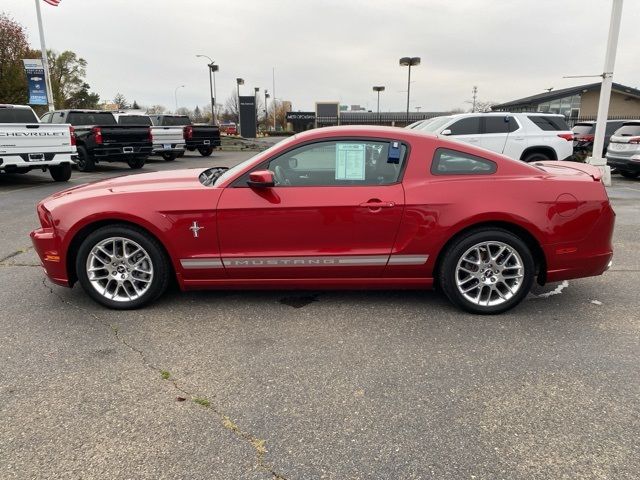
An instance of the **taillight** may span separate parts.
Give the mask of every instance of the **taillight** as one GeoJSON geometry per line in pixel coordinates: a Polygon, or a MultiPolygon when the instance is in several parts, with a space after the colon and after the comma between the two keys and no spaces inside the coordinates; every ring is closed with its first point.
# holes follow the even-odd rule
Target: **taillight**
{"type": "Polygon", "coordinates": [[[189,125],[184,127],[184,139],[187,140],[191,140],[193,137],[193,127],[189,125]]]}
{"type": "Polygon", "coordinates": [[[37,211],[40,222],[43,228],[52,228],[54,224],[51,214],[44,206],[42,203],[37,205],[37,211]]]}
{"type": "Polygon", "coordinates": [[[69,126],[70,140],[70,142],[71,146],[75,146],[77,143],[76,141],[75,130],[73,126],[69,126]]]}
{"type": "Polygon", "coordinates": [[[557,134],[557,136],[564,139],[568,141],[573,141],[574,139],[574,134],[572,133],[560,133],[562,134],[557,134]]]}
{"type": "Polygon", "coordinates": [[[94,137],[95,143],[100,145],[104,143],[103,142],[102,132],[100,127],[93,127],[91,131],[91,132],[94,137]]]}
{"type": "Polygon", "coordinates": [[[636,144],[640,144],[640,136],[635,136],[637,137],[631,137],[628,142],[629,143],[636,144]]]}
{"type": "Polygon", "coordinates": [[[150,126],[148,129],[148,138],[149,142],[153,142],[152,128],[150,126]]]}

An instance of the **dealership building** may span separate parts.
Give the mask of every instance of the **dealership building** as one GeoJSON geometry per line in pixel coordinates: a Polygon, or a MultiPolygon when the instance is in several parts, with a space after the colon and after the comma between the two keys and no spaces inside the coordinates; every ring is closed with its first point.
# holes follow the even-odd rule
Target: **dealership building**
{"type": "MultiPolygon", "coordinates": [[[[555,90],[546,91],[542,93],[495,105],[491,108],[495,111],[522,112],[538,112],[562,114],[569,118],[589,117],[597,115],[601,83],[595,83],[555,90]]],[[[640,117],[640,90],[622,85],[614,82],[612,86],[610,105],[608,113],[609,117],[640,117]]]]}

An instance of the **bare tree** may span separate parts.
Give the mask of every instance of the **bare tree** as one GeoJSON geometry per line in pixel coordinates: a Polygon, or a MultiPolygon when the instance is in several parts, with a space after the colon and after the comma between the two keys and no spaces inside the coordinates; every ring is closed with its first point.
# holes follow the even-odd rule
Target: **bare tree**
{"type": "Polygon", "coordinates": [[[119,109],[127,109],[128,107],[128,103],[126,99],[123,94],[119,93],[117,93],[114,98],[113,102],[117,107],[119,109]]]}
{"type": "Polygon", "coordinates": [[[223,112],[221,116],[225,120],[229,121],[238,122],[239,114],[239,101],[238,96],[236,91],[234,90],[231,95],[225,102],[223,112]]]}
{"type": "Polygon", "coordinates": [[[146,109],[146,114],[156,115],[165,113],[167,110],[167,108],[161,105],[154,105],[146,109]]]}

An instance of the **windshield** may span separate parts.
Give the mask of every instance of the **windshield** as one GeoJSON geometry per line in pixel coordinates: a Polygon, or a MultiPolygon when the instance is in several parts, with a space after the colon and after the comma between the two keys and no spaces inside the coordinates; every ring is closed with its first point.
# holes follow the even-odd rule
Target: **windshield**
{"type": "Polygon", "coordinates": [[[238,173],[244,170],[250,164],[260,159],[268,158],[274,149],[285,146],[290,143],[293,143],[297,136],[295,135],[277,143],[263,151],[227,170],[216,179],[213,185],[217,185],[222,183],[228,179],[234,177],[238,173]]]}
{"type": "Polygon", "coordinates": [[[435,117],[431,119],[416,127],[416,130],[424,131],[433,133],[437,133],[440,129],[443,126],[453,118],[449,116],[445,116],[443,117],[435,117]]]}
{"type": "Polygon", "coordinates": [[[596,125],[590,124],[576,124],[573,129],[572,129],[575,134],[591,134],[594,132],[595,126],[596,125]]]}
{"type": "Polygon", "coordinates": [[[148,116],[140,115],[123,115],[118,118],[118,123],[121,125],[136,125],[151,126],[151,121],[148,116]]]}

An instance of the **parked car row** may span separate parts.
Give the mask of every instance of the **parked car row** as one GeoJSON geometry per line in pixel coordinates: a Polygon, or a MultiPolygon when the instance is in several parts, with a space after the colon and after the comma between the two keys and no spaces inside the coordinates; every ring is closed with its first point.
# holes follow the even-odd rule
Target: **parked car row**
{"type": "Polygon", "coordinates": [[[93,171],[98,162],[125,162],[133,169],[141,169],[151,154],[161,155],[167,162],[185,154],[185,149],[192,151],[198,150],[202,156],[210,156],[216,146],[220,145],[220,128],[214,125],[193,125],[187,115],[148,115],[139,113],[92,110],[58,110],[45,113],[40,120],[31,107],[19,105],[0,105],[0,172],[13,173],[26,173],[35,169],[49,172],[55,181],[66,181],[70,178],[72,164],[82,171],[93,171]]]}
{"type": "Polygon", "coordinates": [[[440,116],[412,124],[407,127],[416,131],[423,131],[441,136],[445,136],[526,162],[549,160],[566,160],[573,154],[573,133],[561,115],[541,113],[521,113],[491,112],[489,113],[471,113],[440,116]]]}

